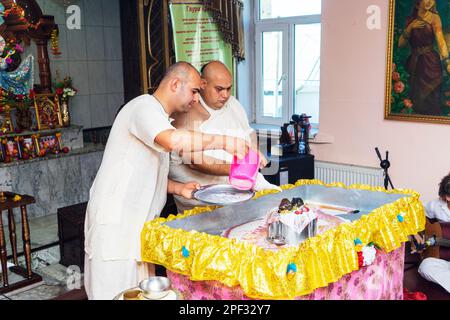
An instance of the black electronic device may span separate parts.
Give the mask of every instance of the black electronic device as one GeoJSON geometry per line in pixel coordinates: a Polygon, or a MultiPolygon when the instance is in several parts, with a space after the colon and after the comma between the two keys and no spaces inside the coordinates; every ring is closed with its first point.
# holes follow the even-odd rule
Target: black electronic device
{"type": "Polygon", "coordinates": [[[376,146],[375,150],[380,161],[380,166],[384,171],[384,186],[387,191],[389,184],[393,190],[394,188],[393,184],[389,176],[388,171],[390,164],[388,157],[389,157],[389,153],[390,152],[386,151],[386,158],[384,159],[382,159],[379,149],[376,146]]]}
{"type": "Polygon", "coordinates": [[[281,146],[283,155],[292,154],[310,154],[309,139],[309,135],[310,127],[309,118],[312,117],[305,114],[297,115],[299,114],[294,114],[291,119],[292,119],[289,123],[285,123],[281,128],[280,146],[281,146]]]}

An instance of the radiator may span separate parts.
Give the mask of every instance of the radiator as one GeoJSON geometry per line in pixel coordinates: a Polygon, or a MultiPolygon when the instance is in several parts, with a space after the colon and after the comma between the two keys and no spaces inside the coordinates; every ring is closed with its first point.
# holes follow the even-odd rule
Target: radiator
{"type": "Polygon", "coordinates": [[[344,164],[321,161],[314,161],[315,169],[315,178],[326,183],[341,182],[346,185],[357,184],[364,184],[374,186],[383,186],[384,182],[383,169],[379,168],[368,167],[344,164]]]}

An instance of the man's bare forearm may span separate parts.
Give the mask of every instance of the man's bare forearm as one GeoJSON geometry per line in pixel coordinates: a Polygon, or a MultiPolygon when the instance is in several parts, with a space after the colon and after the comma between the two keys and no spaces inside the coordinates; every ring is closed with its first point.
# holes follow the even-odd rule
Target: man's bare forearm
{"type": "Polygon", "coordinates": [[[206,174],[218,176],[228,176],[229,174],[230,169],[231,165],[229,164],[209,164],[203,163],[205,164],[189,164],[188,166],[192,169],[206,174]]]}
{"type": "Polygon", "coordinates": [[[167,189],[167,193],[171,194],[180,195],[183,184],[169,179],[168,182],[167,189]]]}

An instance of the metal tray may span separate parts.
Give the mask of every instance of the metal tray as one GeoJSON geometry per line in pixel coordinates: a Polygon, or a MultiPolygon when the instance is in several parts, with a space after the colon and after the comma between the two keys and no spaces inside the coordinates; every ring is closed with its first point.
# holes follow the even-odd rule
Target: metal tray
{"type": "Polygon", "coordinates": [[[252,190],[241,190],[237,189],[230,185],[226,184],[217,184],[213,185],[209,185],[203,186],[198,190],[193,192],[193,198],[207,204],[224,206],[228,205],[232,205],[244,202],[250,200],[256,193],[252,190]]]}

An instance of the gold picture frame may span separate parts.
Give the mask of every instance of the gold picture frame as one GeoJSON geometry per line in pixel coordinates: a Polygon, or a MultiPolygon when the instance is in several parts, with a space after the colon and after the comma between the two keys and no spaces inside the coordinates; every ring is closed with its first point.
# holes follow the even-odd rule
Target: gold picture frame
{"type": "Polygon", "coordinates": [[[450,0],[436,0],[433,8],[418,8],[423,4],[419,1],[401,0],[389,0],[389,4],[386,85],[384,119],[392,120],[450,124],[450,64],[450,59],[441,55],[445,52],[444,45],[450,50],[450,0]],[[422,20],[419,10],[429,12],[422,20]],[[442,32],[439,32],[439,20],[442,26],[442,32]]]}
{"type": "Polygon", "coordinates": [[[63,126],[60,106],[58,96],[55,94],[36,94],[34,100],[34,104],[36,113],[36,117],[39,130],[59,128],[63,126]]]}
{"type": "Polygon", "coordinates": [[[0,113],[0,131],[4,134],[12,133],[14,132],[14,128],[11,116],[11,113],[10,108],[7,104],[0,113]]]}

